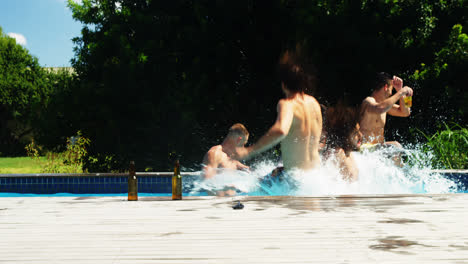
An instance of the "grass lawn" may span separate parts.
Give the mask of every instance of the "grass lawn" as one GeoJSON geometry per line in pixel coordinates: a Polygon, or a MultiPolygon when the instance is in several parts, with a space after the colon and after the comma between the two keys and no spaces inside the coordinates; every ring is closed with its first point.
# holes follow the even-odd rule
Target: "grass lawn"
{"type": "MultiPolygon", "coordinates": [[[[34,160],[29,157],[2,157],[0,160],[0,174],[10,174],[33,173],[41,173],[41,163],[36,160],[34,160]]],[[[46,157],[40,157],[40,161],[46,161],[46,157]]]]}

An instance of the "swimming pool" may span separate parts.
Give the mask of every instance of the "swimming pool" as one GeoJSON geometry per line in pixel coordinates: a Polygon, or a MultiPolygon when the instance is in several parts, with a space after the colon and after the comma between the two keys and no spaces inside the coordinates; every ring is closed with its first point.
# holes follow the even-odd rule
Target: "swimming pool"
{"type": "MultiPolygon", "coordinates": [[[[126,195],[128,192],[128,180],[129,174],[121,173],[87,173],[83,174],[0,174],[0,196],[6,196],[25,195],[29,194],[66,196],[68,194],[73,194],[85,196],[91,194],[95,194],[104,196],[117,195],[126,195]]],[[[171,194],[171,172],[163,173],[137,173],[138,181],[138,190],[140,195],[151,194],[152,196],[159,195],[163,196],[171,194]]],[[[199,176],[184,173],[184,178],[188,181],[192,181],[199,176]]]]}
{"type": "MultiPolygon", "coordinates": [[[[128,192],[128,174],[120,173],[96,173],[94,174],[5,174],[0,175],[0,197],[56,196],[126,196],[128,192]]],[[[171,172],[141,173],[137,173],[138,181],[138,195],[142,197],[149,196],[171,196],[171,172]]],[[[464,193],[468,192],[468,171],[433,170],[431,173],[437,176],[438,180],[442,179],[452,182],[457,186],[449,192],[458,193],[464,193]]],[[[202,188],[196,188],[199,181],[199,172],[184,172],[183,177],[184,185],[183,196],[203,196],[210,195],[202,188]]],[[[251,182],[256,179],[251,180],[250,186],[254,185],[260,187],[253,190],[243,192],[239,190],[238,195],[262,196],[263,195],[291,195],[281,190],[275,189],[270,186],[267,188],[256,183],[251,182]]],[[[431,189],[426,190],[424,180],[416,188],[408,189],[410,193],[431,193],[431,189]]],[[[308,193],[297,193],[300,195],[325,195],[328,193],[315,193],[312,191],[308,193]]],[[[396,190],[388,193],[406,193],[408,192],[396,190]]],[[[245,182],[246,176],[235,176],[245,182]]],[[[331,192],[327,194],[333,195],[340,194],[331,192]]],[[[237,179],[228,179],[232,181],[237,179]]]]}

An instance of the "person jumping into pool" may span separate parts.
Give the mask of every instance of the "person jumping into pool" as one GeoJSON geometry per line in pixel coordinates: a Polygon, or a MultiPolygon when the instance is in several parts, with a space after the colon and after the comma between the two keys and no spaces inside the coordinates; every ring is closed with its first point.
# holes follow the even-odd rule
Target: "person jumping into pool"
{"type": "Polygon", "coordinates": [[[228,133],[222,144],[211,147],[205,155],[203,159],[203,170],[202,177],[205,179],[209,179],[214,177],[217,173],[217,168],[222,168],[236,170],[249,169],[249,167],[243,164],[234,158],[237,149],[243,147],[244,147],[248,140],[249,133],[244,125],[239,123],[235,123],[237,124],[232,125],[228,131],[228,133]]]}
{"type": "Polygon", "coordinates": [[[359,172],[352,152],[359,151],[362,140],[363,137],[358,123],[359,119],[359,113],[355,108],[347,107],[343,103],[338,103],[336,106],[328,108],[326,112],[326,121],[324,127],[326,127],[327,135],[328,135],[325,149],[323,155],[325,159],[332,159],[339,169],[344,179],[351,182],[357,180],[359,172]]]}
{"type": "MultiPolygon", "coordinates": [[[[319,144],[322,128],[322,122],[321,107],[314,97],[306,94],[305,91],[311,88],[315,77],[305,71],[304,65],[299,64],[297,53],[285,52],[280,59],[278,67],[278,73],[281,83],[281,88],[286,96],[277,103],[277,119],[271,128],[254,144],[248,147],[238,149],[238,159],[248,159],[265,151],[281,142],[281,147],[283,166],[286,171],[293,169],[309,170],[318,167],[320,163],[319,148],[319,144]]],[[[278,173],[281,169],[275,171],[278,173]]]]}
{"type": "Polygon", "coordinates": [[[392,77],[389,73],[382,72],[377,74],[375,88],[370,96],[364,99],[361,105],[359,126],[364,137],[362,148],[372,148],[383,145],[392,145],[398,147],[402,146],[396,141],[385,141],[384,136],[384,129],[386,122],[387,113],[393,116],[404,117],[408,117],[410,114],[410,108],[405,105],[404,101],[404,97],[413,95],[413,90],[408,86],[403,87],[403,80],[396,76],[392,77]],[[393,88],[395,88],[396,93],[392,95],[393,88]]]}

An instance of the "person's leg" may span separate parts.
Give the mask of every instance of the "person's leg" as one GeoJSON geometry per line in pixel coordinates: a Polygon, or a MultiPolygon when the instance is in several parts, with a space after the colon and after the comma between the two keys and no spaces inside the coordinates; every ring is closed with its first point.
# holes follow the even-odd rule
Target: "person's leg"
{"type": "Polygon", "coordinates": [[[230,185],[228,186],[224,186],[226,187],[222,190],[217,191],[217,196],[221,197],[228,196],[233,196],[237,195],[237,190],[234,185],[230,185]]]}
{"type": "Polygon", "coordinates": [[[387,141],[383,143],[384,145],[389,146],[393,146],[398,148],[402,148],[402,146],[399,142],[395,141],[387,141]]]}
{"type": "Polygon", "coordinates": [[[275,182],[281,181],[283,178],[284,167],[277,167],[270,173],[261,179],[259,183],[262,185],[271,187],[274,183],[275,182]]]}
{"type": "Polygon", "coordinates": [[[404,163],[402,161],[401,155],[403,148],[401,144],[399,142],[395,141],[388,141],[383,143],[383,146],[387,147],[391,149],[389,155],[389,156],[393,161],[395,165],[399,167],[403,167],[404,165],[404,163]]]}

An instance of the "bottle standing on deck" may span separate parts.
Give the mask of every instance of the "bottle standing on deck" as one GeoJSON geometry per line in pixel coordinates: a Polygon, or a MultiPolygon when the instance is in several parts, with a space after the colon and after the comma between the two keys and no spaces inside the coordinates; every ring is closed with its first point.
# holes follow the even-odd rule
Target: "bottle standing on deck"
{"type": "Polygon", "coordinates": [[[174,170],[174,174],[172,178],[172,200],[181,200],[182,198],[182,180],[180,172],[180,167],[179,160],[177,160],[175,164],[174,170]]]}
{"type": "Polygon", "coordinates": [[[138,181],[136,176],[136,172],[135,165],[134,161],[131,161],[130,164],[128,180],[128,201],[137,201],[138,199],[138,181]]]}

